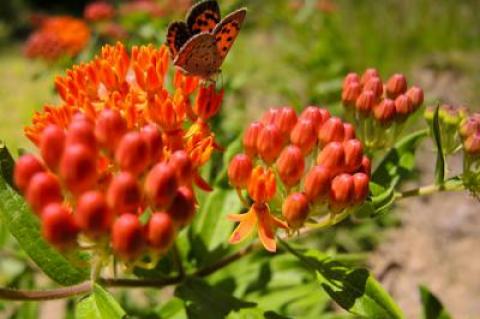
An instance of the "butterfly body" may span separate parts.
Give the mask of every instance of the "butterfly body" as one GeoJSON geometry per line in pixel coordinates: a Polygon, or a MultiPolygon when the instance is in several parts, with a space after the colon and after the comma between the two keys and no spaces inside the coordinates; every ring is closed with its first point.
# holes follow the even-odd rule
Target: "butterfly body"
{"type": "Polygon", "coordinates": [[[187,15],[186,22],[178,21],[169,25],[167,36],[167,43],[175,65],[186,74],[201,77],[208,80],[220,72],[220,67],[234,42],[239,32],[244,19],[246,15],[246,9],[239,9],[227,15],[224,19],[220,20],[220,12],[217,2],[212,0],[208,0],[199,3],[192,8],[187,15]]]}

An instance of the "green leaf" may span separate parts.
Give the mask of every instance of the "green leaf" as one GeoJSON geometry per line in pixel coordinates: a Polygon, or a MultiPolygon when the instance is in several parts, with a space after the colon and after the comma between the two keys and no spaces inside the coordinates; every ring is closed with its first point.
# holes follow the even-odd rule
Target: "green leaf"
{"type": "Polygon", "coordinates": [[[184,303],[181,299],[175,297],[173,298],[172,298],[157,311],[155,312],[163,319],[186,319],[187,317],[186,311],[184,303]]]}
{"type": "MultiPolygon", "coordinates": [[[[65,285],[70,285],[78,283],[88,278],[88,270],[84,268],[78,268],[74,266],[60,253],[46,242],[43,238],[40,231],[40,224],[38,219],[25,202],[23,198],[11,187],[2,175],[0,178],[0,219],[10,232],[17,240],[20,245],[32,259],[51,279],[60,284],[65,285]]],[[[5,148],[0,153],[1,157],[0,162],[4,162],[9,155],[5,148]]]]}
{"type": "Polygon", "coordinates": [[[438,298],[425,287],[420,285],[419,290],[420,294],[423,308],[423,319],[450,319],[452,318],[446,310],[438,298]]]}
{"type": "Polygon", "coordinates": [[[428,130],[424,130],[415,132],[405,137],[397,143],[395,145],[384,157],[375,170],[372,177],[372,181],[382,186],[387,189],[393,186],[394,187],[404,179],[408,177],[415,167],[415,151],[422,139],[428,136],[428,130]]]}
{"type": "Polygon", "coordinates": [[[80,301],[76,307],[75,316],[76,319],[118,319],[126,317],[126,313],[111,295],[101,287],[95,283],[92,294],[85,298],[80,301]]]}
{"type": "Polygon", "coordinates": [[[368,270],[360,268],[351,268],[347,267],[319,252],[311,250],[304,253],[298,251],[289,246],[286,242],[280,241],[281,245],[288,251],[302,261],[305,266],[315,272],[318,280],[324,289],[336,303],[346,310],[355,315],[362,317],[371,319],[398,318],[405,318],[400,309],[396,304],[391,297],[375,279],[369,274],[368,270]]]}
{"type": "Polygon", "coordinates": [[[14,160],[12,156],[5,145],[0,140],[0,174],[8,184],[9,185],[13,188],[15,188],[13,181],[13,173],[15,164],[14,160]]]}
{"type": "Polygon", "coordinates": [[[444,183],[445,177],[445,157],[443,149],[442,141],[441,136],[439,118],[439,107],[438,105],[434,113],[433,124],[433,135],[435,143],[437,150],[437,157],[435,169],[435,181],[436,185],[440,185],[444,183]]]}
{"type": "Polygon", "coordinates": [[[255,307],[255,303],[243,301],[232,296],[222,289],[211,286],[201,279],[189,278],[175,289],[175,296],[182,299],[184,301],[189,319],[202,319],[206,318],[213,319],[223,319],[232,311],[237,311],[243,308],[248,308],[255,307]]]}

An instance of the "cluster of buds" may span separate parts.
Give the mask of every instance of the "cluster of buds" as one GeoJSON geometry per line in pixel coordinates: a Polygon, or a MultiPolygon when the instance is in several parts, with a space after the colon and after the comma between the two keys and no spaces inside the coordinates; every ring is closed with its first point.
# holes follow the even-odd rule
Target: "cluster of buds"
{"type": "Polygon", "coordinates": [[[90,23],[93,31],[99,35],[107,40],[112,39],[116,40],[123,39],[128,37],[128,33],[126,29],[115,19],[118,12],[115,7],[111,4],[107,2],[101,1],[96,1],[86,5],[83,16],[86,21],[90,23]]]}
{"type": "Polygon", "coordinates": [[[345,108],[346,114],[348,119],[356,124],[358,136],[365,144],[368,149],[379,149],[391,146],[401,132],[405,120],[423,104],[424,97],[423,90],[416,86],[408,87],[406,77],[401,74],[395,74],[389,78],[387,82],[383,83],[381,77],[376,69],[367,69],[361,76],[356,73],[351,73],[346,76],[343,83],[342,94],[342,102],[345,108]]]}
{"type": "Polygon", "coordinates": [[[67,72],[67,76],[57,78],[56,83],[62,103],[59,107],[46,106],[43,111],[35,114],[32,125],[26,128],[26,134],[39,149],[41,156],[24,155],[17,161],[15,169],[15,183],[37,215],[41,218],[44,238],[60,249],[65,249],[92,244],[104,253],[111,250],[124,261],[135,264],[147,253],[153,261],[167,251],[173,242],[177,231],[191,222],[196,210],[195,185],[208,191],[209,186],[198,174],[199,167],[208,161],[215,146],[214,136],[206,121],[218,111],[222,100],[223,92],[217,93],[214,86],[199,86],[199,79],[184,76],[177,72],[174,79],[175,92],[171,95],[163,86],[169,63],[168,48],[134,47],[130,55],[121,44],[104,47],[100,56],[67,72]]]}
{"type": "Polygon", "coordinates": [[[275,235],[277,228],[283,228],[290,233],[297,230],[310,220],[317,227],[333,225],[348,216],[354,207],[362,204],[368,195],[371,166],[369,158],[363,154],[363,145],[355,136],[354,127],[331,115],[327,110],[310,105],[298,116],[292,108],[288,107],[268,110],[259,122],[252,122],[245,132],[243,142],[245,153],[236,155],[229,164],[228,175],[231,185],[235,187],[241,199],[249,209],[247,213],[229,215],[230,220],[239,222],[230,239],[230,243],[237,243],[246,238],[257,224],[259,237],[266,249],[270,251],[276,251],[275,235]],[[243,193],[245,189],[252,203],[247,202],[243,193]]]}
{"type": "Polygon", "coordinates": [[[473,113],[465,116],[460,123],[458,131],[461,138],[464,155],[464,169],[463,176],[464,184],[467,189],[471,190],[473,194],[477,195],[480,191],[479,187],[480,183],[480,113],[473,113]]]}
{"type": "Polygon", "coordinates": [[[50,62],[55,61],[63,57],[73,57],[79,54],[87,45],[90,39],[91,33],[90,29],[84,21],[68,16],[56,16],[50,17],[38,16],[34,21],[37,25],[37,30],[30,35],[25,45],[24,51],[26,56],[30,58],[41,58],[50,62]]]}

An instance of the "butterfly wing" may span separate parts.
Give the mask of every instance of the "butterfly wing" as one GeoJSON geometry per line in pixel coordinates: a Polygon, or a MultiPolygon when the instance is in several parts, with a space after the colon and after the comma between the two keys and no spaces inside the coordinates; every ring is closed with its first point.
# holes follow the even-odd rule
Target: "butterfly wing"
{"type": "Polygon", "coordinates": [[[204,32],[193,36],[185,43],[176,56],[174,60],[174,65],[178,67],[188,75],[200,76],[201,77],[207,79],[219,71],[218,70],[221,63],[221,60],[218,54],[215,38],[212,33],[204,32]]]}
{"type": "Polygon", "coordinates": [[[166,41],[170,51],[172,58],[174,58],[180,50],[182,46],[186,43],[191,36],[190,32],[186,23],[179,21],[178,22],[174,22],[169,25],[167,35],[166,41]]]}
{"type": "Polygon", "coordinates": [[[187,15],[186,20],[190,33],[193,35],[203,32],[212,32],[215,27],[220,21],[220,10],[217,1],[213,0],[207,0],[199,3],[192,7],[187,15]]]}
{"type": "Polygon", "coordinates": [[[241,28],[243,22],[245,18],[247,11],[244,7],[235,11],[226,16],[215,28],[213,32],[216,40],[217,50],[222,62],[228,53],[236,38],[241,28]]]}

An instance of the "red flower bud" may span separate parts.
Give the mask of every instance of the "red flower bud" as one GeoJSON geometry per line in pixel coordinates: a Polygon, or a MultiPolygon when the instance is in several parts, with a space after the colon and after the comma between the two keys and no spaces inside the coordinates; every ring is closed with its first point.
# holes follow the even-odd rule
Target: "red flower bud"
{"type": "Polygon", "coordinates": [[[315,165],[308,173],[306,176],[304,186],[304,191],[310,202],[314,202],[322,199],[326,197],[330,189],[331,171],[324,166],[320,165],[315,165]]]}
{"type": "Polygon", "coordinates": [[[114,214],[137,213],[142,199],[141,191],[134,176],[130,173],[126,172],[122,172],[114,177],[109,186],[107,192],[107,201],[108,205],[114,214]]]}
{"type": "Polygon", "coordinates": [[[343,89],[351,83],[360,83],[360,78],[358,74],[353,72],[349,73],[348,73],[346,77],[344,79],[342,87],[343,89]]]}
{"type": "Polygon", "coordinates": [[[473,134],[469,136],[468,136],[464,142],[464,146],[465,152],[472,155],[476,155],[480,154],[480,132],[477,132],[473,134]]]}
{"type": "Polygon", "coordinates": [[[360,172],[364,173],[369,176],[371,176],[371,162],[369,158],[365,155],[364,155],[362,159],[362,163],[360,168],[359,171],[360,172]]]}
{"type": "Polygon", "coordinates": [[[353,139],[346,142],[344,142],[345,160],[346,169],[350,172],[354,172],[361,167],[363,156],[363,147],[360,141],[356,139],[353,139]]]}
{"type": "Polygon", "coordinates": [[[480,131],[480,120],[474,116],[470,116],[462,121],[460,124],[459,131],[460,135],[464,138],[466,138],[471,135],[475,134],[475,133],[480,131]]]}
{"type": "Polygon", "coordinates": [[[268,164],[272,163],[276,159],[280,153],[283,147],[283,140],[282,135],[279,129],[273,124],[269,124],[264,127],[260,130],[256,144],[258,153],[261,158],[268,164]]]}
{"type": "Polygon", "coordinates": [[[353,199],[355,204],[359,204],[363,202],[366,198],[368,196],[369,190],[369,178],[367,174],[363,173],[357,173],[353,175],[354,191],[353,199]]]}
{"type": "Polygon", "coordinates": [[[148,146],[149,152],[149,158],[151,163],[155,163],[161,159],[163,154],[163,148],[162,135],[158,128],[154,124],[150,124],[143,127],[140,132],[142,137],[146,142],[148,146]]]}
{"type": "Polygon", "coordinates": [[[32,178],[36,173],[41,172],[45,170],[41,162],[34,156],[30,154],[27,154],[20,157],[17,161],[15,165],[14,176],[14,181],[16,186],[23,192],[26,190],[32,178]]]}
{"type": "Polygon", "coordinates": [[[147,225],[146,235],[149,245],[153,248],[162,252],[167,250],[172,244],[174,240],[175,236],[175,229],[174,224],[171,218],[167,213],[163,212],[157,212],[153,213],[147,225]]]}
{"type": "Polygon", "coordinates": [[[356,82],[351,82],[353,83],[349,83],[343,90],[342,93],[342,97],[341,97],[343,105],[348,106],[354,106],[356,103],[356,101],[360,95],[362,91],[362,87],[360,83],[356,82]]]}
{"type": "Polygon", "coordinates": [[[355,133],[355,129],[353,125],[349,123],[345,123],[343,124],[344,130],[344,141],[349,141],[347,140],[355,139],[356,135],[355,133]]]}
{"type": "Polygon", "coordinates": [[[276,187],[275,174],[269,169],[260,166],[256,166],[253,170],[249,181],[247,187],[248,192],[251,198],[257,203],[264,203],[270,201],[275,195],[276,191],[276,187]]]}
{"type": "Polygon", "coordinates": [[[104,109],[98,116],[96,122],[95,131],[95,135],[99,144],[111,150],[115,150],[122,136],[126,133],[127,129],[127,124],[121,115],[119,111],[111,109],[104,109]]]}
{"type": "Polygon", "coordinates": [[[318,135],[318,139],[321,144],[325,145],[331,142],[339,142],[344,140],[345,133],[343,123],[340,119],[336,117],[332,117],[325,122],[320,129],[318,135]]]}
{"type": "Polygon", "coordinates": [[[392,121],[396,115],[396,111],[395,102],[389,99],[385,99],[382,101],[373,108],[373,112],[375,119],[376,119],[381,123],[386,124],[392,121]]]}
{"type": "Polygon", "coordinates": [[[43,208],[49,204],[54,203],[61,203],[63,199],[60,186],[58,180],[55,176],[45,172],[37,172],[31,179],[28,186],[26,193],[26,199],[36,213],[41,214],[43,208]]]}
{"type": "Polygon", "coordinates": [[[193,178],[193,164],[186,151],[182,150],[179,150],[174,152],[171,156],[169,160],[169,164],[172,170],[174,171],[179,185],[184,186],[190,186],[193,178]]]}
{"type": "Polygon", "coordinates": [[[276,118],[279,114],[280,113],[280,109],[276,108],[269,108],[264,114],[261,119],[261,123],[266,126],[267,125],[271,124],[275,124],[276,120],[276,118]]]}
{"type": "Polygon", "coordinates": [[[258,122],[254,122],[250,124],[250,125],[247,129],[244,134],[243,141],[244,148],[247,155],[251,157],[254,157],[257,153],[257,146],[256,146],[259,133],[263,128],[264,127],[262,123],[258,122]]]}
{"type": "Polygon", "coordinates": [[[81,230],[94,237],[109,232],[114,218],[114,214],[112,210],[110,210],[104,197],[103,193],[96,191],[90,191],[83,194],[78,201],[75,214],[75,221],[81,230]]]}
{"type": "Polygon", "coordinates": [[[317,164],[322,165],[328,169],[329,169],[332,175],[336,175],[339,172],[343,171],[345,167],[345,152],[342,143],[338,142],[332,142],[327,144],[317,157],[317,164]]]}
{"type": "Polygon", "coordinates": [[[380,78],[376,77],[372,77],[366,82],[363,88],[363,91],[371,91],[373,92],[376,99],[379,99],[383,94],[383,84],[380,78]]]}
{"type": "Polygon", "coordinates": [[[63,130],[59,126],[51,124],[46,127],[42,132],[39,146],[41,154],[45,162],[49,168],[55,171],[57,168],[64,149],[65,141],[65,134],[63,130]]]}
{"type": "Polygon", "coordinates": [[[177,190],[170,207],[167,212],[178,227],[183,227],[189,224],[193,218],[195,213],[195,200],[193,192],[187,187],[181,185],[177,190]]]}
{"type": "Polygon", "coordinates": [[[145,169],[149,162],[150,158],[150,150],[146,140],[142,136],[139,132],[129,132],[124,135],[120,141],[115,154],[115,158],[121,169],[129,172],[135,175],[139,174],[145,169]]]}
{"type": "Polygon", "coordinates": [[[315,126],[311,120],[301,118],[297,123],[291,132],[290,139],[292,143],[300,148],[304,156],[310,153],[312,149],[315,145],[317,141],[317,131],[315,128],[315,126]]]}
{"type": "Polygon", "coordinates": [[[69,126],[66,135],[66,140],[65,145],[69,146],[76,144],[82,144],[92,150],[92,151],[96,149],[97,145],[96,138],[94,132],[94,128],[93,124],[82,115],[78,113],[77,115],[69,126]]]}
{"type": "Polygon", "coordinates": [[[168,208],[170,205],[177,191],[178,183],[175,175],[175,171],[167,164],[163,163],[159,163],[153,167],[149,173],[146,178],[145,185],[145,190],[148,197],[157,208],[168,208]]]}
{"type": "Polygon", "coordinates": [[[52,203],[45,207],[42,212],[42,234],[50,243],[60,248],[66,248],[75,242],[78,230],[73,217],[69,210],[58,203],[52,203]]]}
{"type": "Polygon", "coordinates": [[[228,175],[230,183],[235,187],[241,188],[246,187],[252,172],[253,166],[252,160],[248,156],[244,154],[237,154],[232,160],[228,168],[228,175]]]}
{"type": "Polygon", "coordinates": [[[309,203],[305,194],[301,193],[291,193],[285,200],[282,206],[282,213],[290,228],[294,229],[298,229],[302,227],[309,213],[309,203]]]}
{"type": "Polygon", "coordinates": [[[362,92],[356,101],[356,102],[355,106],[357,110],[364,113],[368,113],[373,108],[376,103],[377,98],[376,97],[374,92],[370,90],[367,90],[362,92]]]}
{"type": "Polygon", "coordinates": [[[112,243],[112,247],[115,253],[122,258],[127,259],[135,259],[140,255],[144,246],[143,228],[137,216],[132,214],[122,214],[115,222],[112,227],[112,234],[111,239],[112,243]]]}
{"type": "Polygon", "coordinates": [[[410,114],[410,113],[414,111],[413,103],[412,102],[408,96],[404,94],[398,96],[395,100],[395,105],[396,113],[402,116],[406,116],[410,114]]]}
{"type": "Polygon", "coordinates": [[[342,174],[335,177],[332,181],[330,191],[330,200],[331,208],[335,211],[341,210],[351,204],[354,197],[354,180],[351,174],[342,174]]]}
{"type": "Polygon", "coordinates": [[[407,81],[404,75],[402,74],[393,74],[387,82],[386,86],[387,96],[392,99],[394,99],[401,94],[404,94],[407,90],[407,81]]]}
{"type": "Polygon", "coordinates": [[[287,187],[292,187],[298,183],[302,177],[305,168],[305,164],[302,152],[300,148],[294,145],[288,145],[282,152],[276,162],[277,170],[282,181],[287,187]]]}
{"type": "Polygon", "coordinates": [[[207,120],[211,117],[217,114],[220,108],[223,99],[224,93],[223,89],[217,93],[215,85],[210,85],[209,87],[201,86],[197,95],[193,110],[196,115],[203,120],[207,120]]]}
{"type": "Polygon", "coordinates": [[[313,124],[315,128],[315,132],[318,132],[318,130],[323,124],[325,122],[330,118],[330,113],[325,109],[320,108],[313,106],[308,106],[308,107],[304,109],[304,110],[300,116],[300,119],[305,119],[310,120],[313,124]]]}
{"type": "Polygon", "coordinates": [[[361,83],[364,84],[368,82],[371,78],[380,78],[380,76],[377,70],[373,68],[368,68],[370,69],[366,69],[362,75],[361,79],[361,83]]]}
{"type": "Polygon", "coordinates": [[[74,194],[78,194],[93,187],[97,179],[96,157],[91,150],[82,144],[76,144],[72,145],[68,145],[65,150],[61,159],[60,166],[60,174],[65,184],[74,194]]]}
{"type": "Polygon", "coordinates": [[[275,124],[283,135],[288,137],[289,136],[291,131],[295,125],[297,121],[297,116],[295,110],[290,107],[282,107],[284,108],[280,108],[278,114],[275,118],[275,124]]]}
{"type": "Polygon", "coordinates": [[[424,93],[422,89],[418,87],[414,86],[407,91],[407,95],[411,101],[413,105],[413,108],[416,109],[422,105],[424,101],[424,93]]]}

